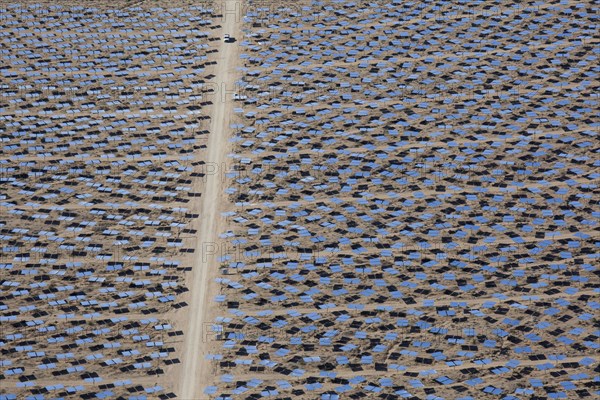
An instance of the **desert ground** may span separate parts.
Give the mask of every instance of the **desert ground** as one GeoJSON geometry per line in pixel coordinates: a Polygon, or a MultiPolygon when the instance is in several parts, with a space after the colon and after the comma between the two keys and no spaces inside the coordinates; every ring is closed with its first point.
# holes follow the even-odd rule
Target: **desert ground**
{"type": "Polygon", "coordinates": [[[506,2],[306,1],[40,1],[0,2],[0,399],[356,399],[591,399],[600,395],[599,331],[600,283],[598,92],[598,5],[590,1],[506,2]]]}

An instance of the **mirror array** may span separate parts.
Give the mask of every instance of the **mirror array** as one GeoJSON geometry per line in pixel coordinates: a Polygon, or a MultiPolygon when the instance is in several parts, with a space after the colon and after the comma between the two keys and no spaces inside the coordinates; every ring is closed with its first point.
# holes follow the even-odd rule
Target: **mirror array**
{"type": "MultiPolygon", "coordinates": [[[[230,127],[235,131],[228,195],[234,206],[223,214],[232,227],[222,235],[220,289],[215,305],[223,312],[211,329],[222,347],[207,357],[218,377],[204,392],[211,398],[362,398],[469,399],[582,398],[598,396],[598,198],[597,6],[591,3],[411,2],[376,0],[368,2],[247,2],[246,35],[234,44],[242,46],[243,76],[232,97],[239,105],[230,127]]],[[[0,283],[0,399],[109,398],[144,399],[175,397],[167,377],[178,366],[182,332],[176,328],[177,311],[186,305],[184,274],[191,264],[197,214],[193,200],[201,195],[204,145],[209,117],[202,109],[216,99],[206,92],[214,70],[219,11],[200,3],[175,0],[90,6],[86,3],[1,5],[0,183],[1,278],[0,283]]]]}
{"type": "Polygon", "coordinates": [[[164,1],[147,3],[116,2],[92,5],[88,2],[0,4],[1,61],[0,68],[0,186],[0,270],[0,371],[1,399],[115,398],[132,399],[164,399],[174,397],[172,380],[164,378],[180,365],[182,334],[176,319],[185,306],[185,271],[191,269],[199,195],[205,167],[202,160],[209,123],[203,85],[212,77],[220,37],[216,31],[221,19],[216,10],[196,2],[164,1]]]}
{"type": "Polygon", "coordinates": [[[326,1],[261,4],[251,7],[245,18],[246,36],[240,40],[244,76],[235,91],[233,170],[226,192],[235,206],[225,212],[231,230],[222,233],[220,295],[215,299],[222,311],[212,329],[222,348],[208,356],[217,376],[204,392],[217,399],[355,399],[359,398],[468,399],[592,398],[599,395],[598,331],[600,241],[598,235],[598,69],[597,4],[562,1],[516,3],[423,1],[326,1]]]}

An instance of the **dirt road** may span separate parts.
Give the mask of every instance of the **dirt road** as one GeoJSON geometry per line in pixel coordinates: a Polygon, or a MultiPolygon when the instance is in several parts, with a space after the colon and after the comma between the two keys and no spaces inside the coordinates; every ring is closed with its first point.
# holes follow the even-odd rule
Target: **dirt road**
{"type": "MultiPolygon", "coordinates": [[[[188,310],[188,327],[185,333],[185,345],[183,349],[183,364],[179,381],[179,397],[186,400],[203,398],[203,389],[211,380],[209,364],[204,358],[211,344],[203,340],[206,333],[204,328],[209,326],[215,311],[210,308],[217,305],[211,301],[215,289],[212,284],[218,273],[219,266],[215,255],[208,255],[206,250],[211,243],[218,243],[223,221],[220,214],[226,201],[223,184],[223,171],[219,170],[216,174],[207,174],[201,201],[200,214],[200,227],[196,245],[195,262],[189,287],[191,294],[188,310]]],[[[233,107],[232,95],[222,96],[219,92],[212,98],[213,106],[207,111],[212,118],[207,147],[207,157],[204,161],[208,164],[222,166],[227,160],[227,150],[230,134],[229,125],[233,107]]],[[[223,18],[221,22],[221,37],[227,33],[236,38],[238,42],[230,43],[220,42],[219,55],[215,74],[214,83],[232,90],[238,75],[237,65],[239,50],[239,43],[242,39],[241,29],[242,15],[223,12],[223,18]]],[[[226,0],[222,4],[229,10],[240,9],[240,1],[226,0]]]]}

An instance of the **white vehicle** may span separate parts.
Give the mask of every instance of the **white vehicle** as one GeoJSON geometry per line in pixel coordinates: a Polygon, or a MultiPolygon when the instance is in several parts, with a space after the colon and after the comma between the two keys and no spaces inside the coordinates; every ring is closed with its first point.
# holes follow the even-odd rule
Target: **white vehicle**
{"type": "Polygon", "coordinates": [[[223,41],[226,43],[230,43],[235,42],[235,38],[231,37],[230,34],[224,34],[223,41]]]}
{"type": "Polygon", "coordinates": [[[246,100],[248,96],[236,93],[235,93],[232,96],[234,101],[235,100],[246,100]]]}

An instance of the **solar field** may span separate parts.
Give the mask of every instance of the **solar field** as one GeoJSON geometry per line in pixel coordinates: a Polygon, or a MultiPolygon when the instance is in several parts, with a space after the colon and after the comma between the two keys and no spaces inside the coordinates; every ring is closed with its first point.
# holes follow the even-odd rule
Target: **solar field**
{"type": "Polygon", "coordinates": [[[319,1],[174,1],[0,3],[0,139],[0,400],[8,399],[353,399],[591,399],[600,395],[599,264],[598,5],[592,2],[319,1]]]}

